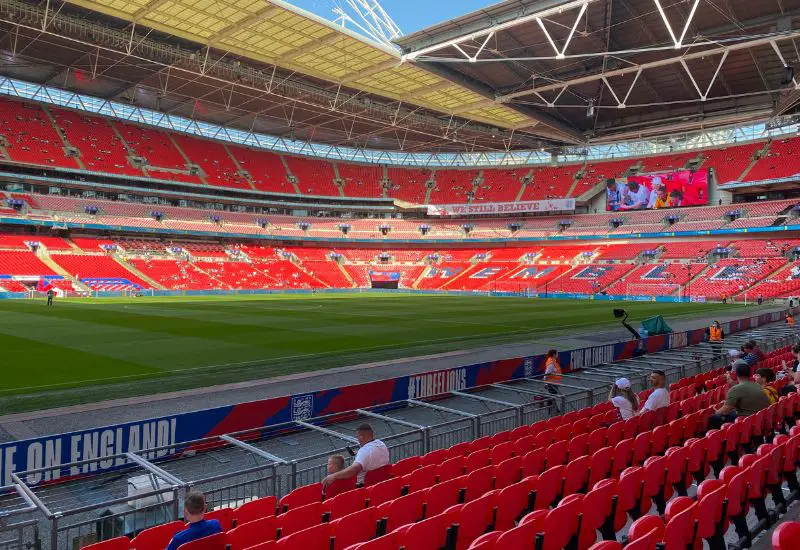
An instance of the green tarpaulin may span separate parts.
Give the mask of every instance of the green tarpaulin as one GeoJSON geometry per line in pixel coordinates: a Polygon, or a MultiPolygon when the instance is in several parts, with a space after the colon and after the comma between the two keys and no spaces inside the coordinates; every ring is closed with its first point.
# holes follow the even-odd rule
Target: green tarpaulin
{"type": "Polygon", "coordinates": [[[641,327],[648,331],[648,335],[655,335],[669,333],[673,332],[662,316],[661,315],[649,318],[641,322],[641,327]]]}

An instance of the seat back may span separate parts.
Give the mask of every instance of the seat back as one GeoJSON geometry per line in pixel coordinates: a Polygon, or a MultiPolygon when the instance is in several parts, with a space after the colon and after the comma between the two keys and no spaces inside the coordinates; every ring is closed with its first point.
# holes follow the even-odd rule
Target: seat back
{"type": "Polygon", "coordinates": [[[217,534],[202,538],[179,546],[179,550],[226,550],[226,542],[225,533],[219,533],[217,534]]]}
{"type": "Polygon", "coordinates": [[[185,528],[184,522],[178,520],[146,529],[142,531],[130,541],[130,550],[147,550],[150,548],[165,548],[172,539],[174,535],[185,528]]]}

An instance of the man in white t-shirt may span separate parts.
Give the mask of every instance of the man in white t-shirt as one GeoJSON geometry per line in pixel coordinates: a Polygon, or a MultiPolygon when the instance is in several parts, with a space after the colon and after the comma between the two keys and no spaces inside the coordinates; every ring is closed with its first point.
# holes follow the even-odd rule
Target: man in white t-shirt
{"type": "Polygon", "coordinates": [[[642,407],[641,412],[646,410],[653,411],[668,407],[670,404],[669,392],[666,387],[666,377],[664,371],[656,370],[651,373],[650,378],[651,385],[654,389],[643,406],[642,407]]]}
{"type": "Polygon", "coordinates": [[[357,428],[356,433],[360,448],[355,457],[353,462],[349,467],[329,475],[322,480],[323,486],[327,486],[332,482],[341,479],[347,479],[358,475],[358,482],[363,483],[365,473],[386,466],[390,464],[390,457],[388,448],[381,440],[375,439],[372,427],[368,424],[362,424],[357,428]]]}
{"type": "Polygon", "coordinates": [[[627,183],[628,192],[625,196],[624,204],[620,206],[620,210],[636,210],[646,208],[649,200],[650,192],[644,185],[641,185],[637,182],[632,180],[627,183]]]}

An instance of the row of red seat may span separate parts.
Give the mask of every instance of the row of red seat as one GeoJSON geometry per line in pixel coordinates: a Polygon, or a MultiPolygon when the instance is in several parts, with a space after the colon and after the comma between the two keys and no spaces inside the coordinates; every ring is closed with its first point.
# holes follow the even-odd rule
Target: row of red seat
{"type": "MultiPolygon", "coordinates": [[[[314,484],[296,489],[276,503],[274,496],[261,499],[236,510],[221,510],[213,513],[227,529],[225,540],[245,531],[256,533],[264,549],[276,544],[281,548],[328,548],[332,536],[334,549],[345,548],[347,544],[369,539],[382,532],[395,533],[390,540],[400,537],[405,548],[422,548],[418,531],[434,525],[443,526],[455,516],[454,506],[461,506],[463,513],[474,514],[479,502],[493,509],[492,524],[496,532],[512,528],[521,511],[531,509],[546,510],[556,499],[595,485],[610,475],[635,492],[635,485],[622,483],[623,472],[632,467],[642,469],[648,459],[695,436],[702,430],[711,404],[723,399],[725,388],[721,383],[715,390],[673,404],[660,415],[646,413],[624,422],[617,422],[617,412],[607,403],[521,427],[401,461],[367,479],[364,487],[350,490],[323,501],[321,485],[314,484]],[[257,529],[236,522],[242,509],[264,514],[257,529]],[[276,543],[263,532],[273,532],[280,537],[276,543]],[[397,529],[407,525],[409,534],[406,538],[397,529]]],[[[463,549],[482,533],[481,522],[463,522],[457,547],[463,549]],[[477,532],[464,531],[465,525],[477,532]]],[[[692,384],[723,379],[722,369],[692,378],[692,384]]],[[[708,446],[691,447],[691,453],[708,453],[708,446]]]]}

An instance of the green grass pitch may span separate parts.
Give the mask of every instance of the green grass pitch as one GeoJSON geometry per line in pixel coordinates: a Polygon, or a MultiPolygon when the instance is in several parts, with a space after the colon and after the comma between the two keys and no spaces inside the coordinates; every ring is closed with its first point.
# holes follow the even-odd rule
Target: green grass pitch
{"type": "MultiPolygon", "coordinates": [[[[55,307],[47,308],[44,300],[0,301],[0,345],[5,369],[0,381],[0,414],[12,412],[197,387],[389,359],[523,341],[545,333],[560,334],[592,326],[618,326],[610,311],[620,303],[512,298],[371,294],[251,296],[245,297],[90,299],[56,300],[55,307]]],[[[670,319],[737,307],[709,304],[636,303],[624,303],[634,322],[659,313],[670,319]]]]}

